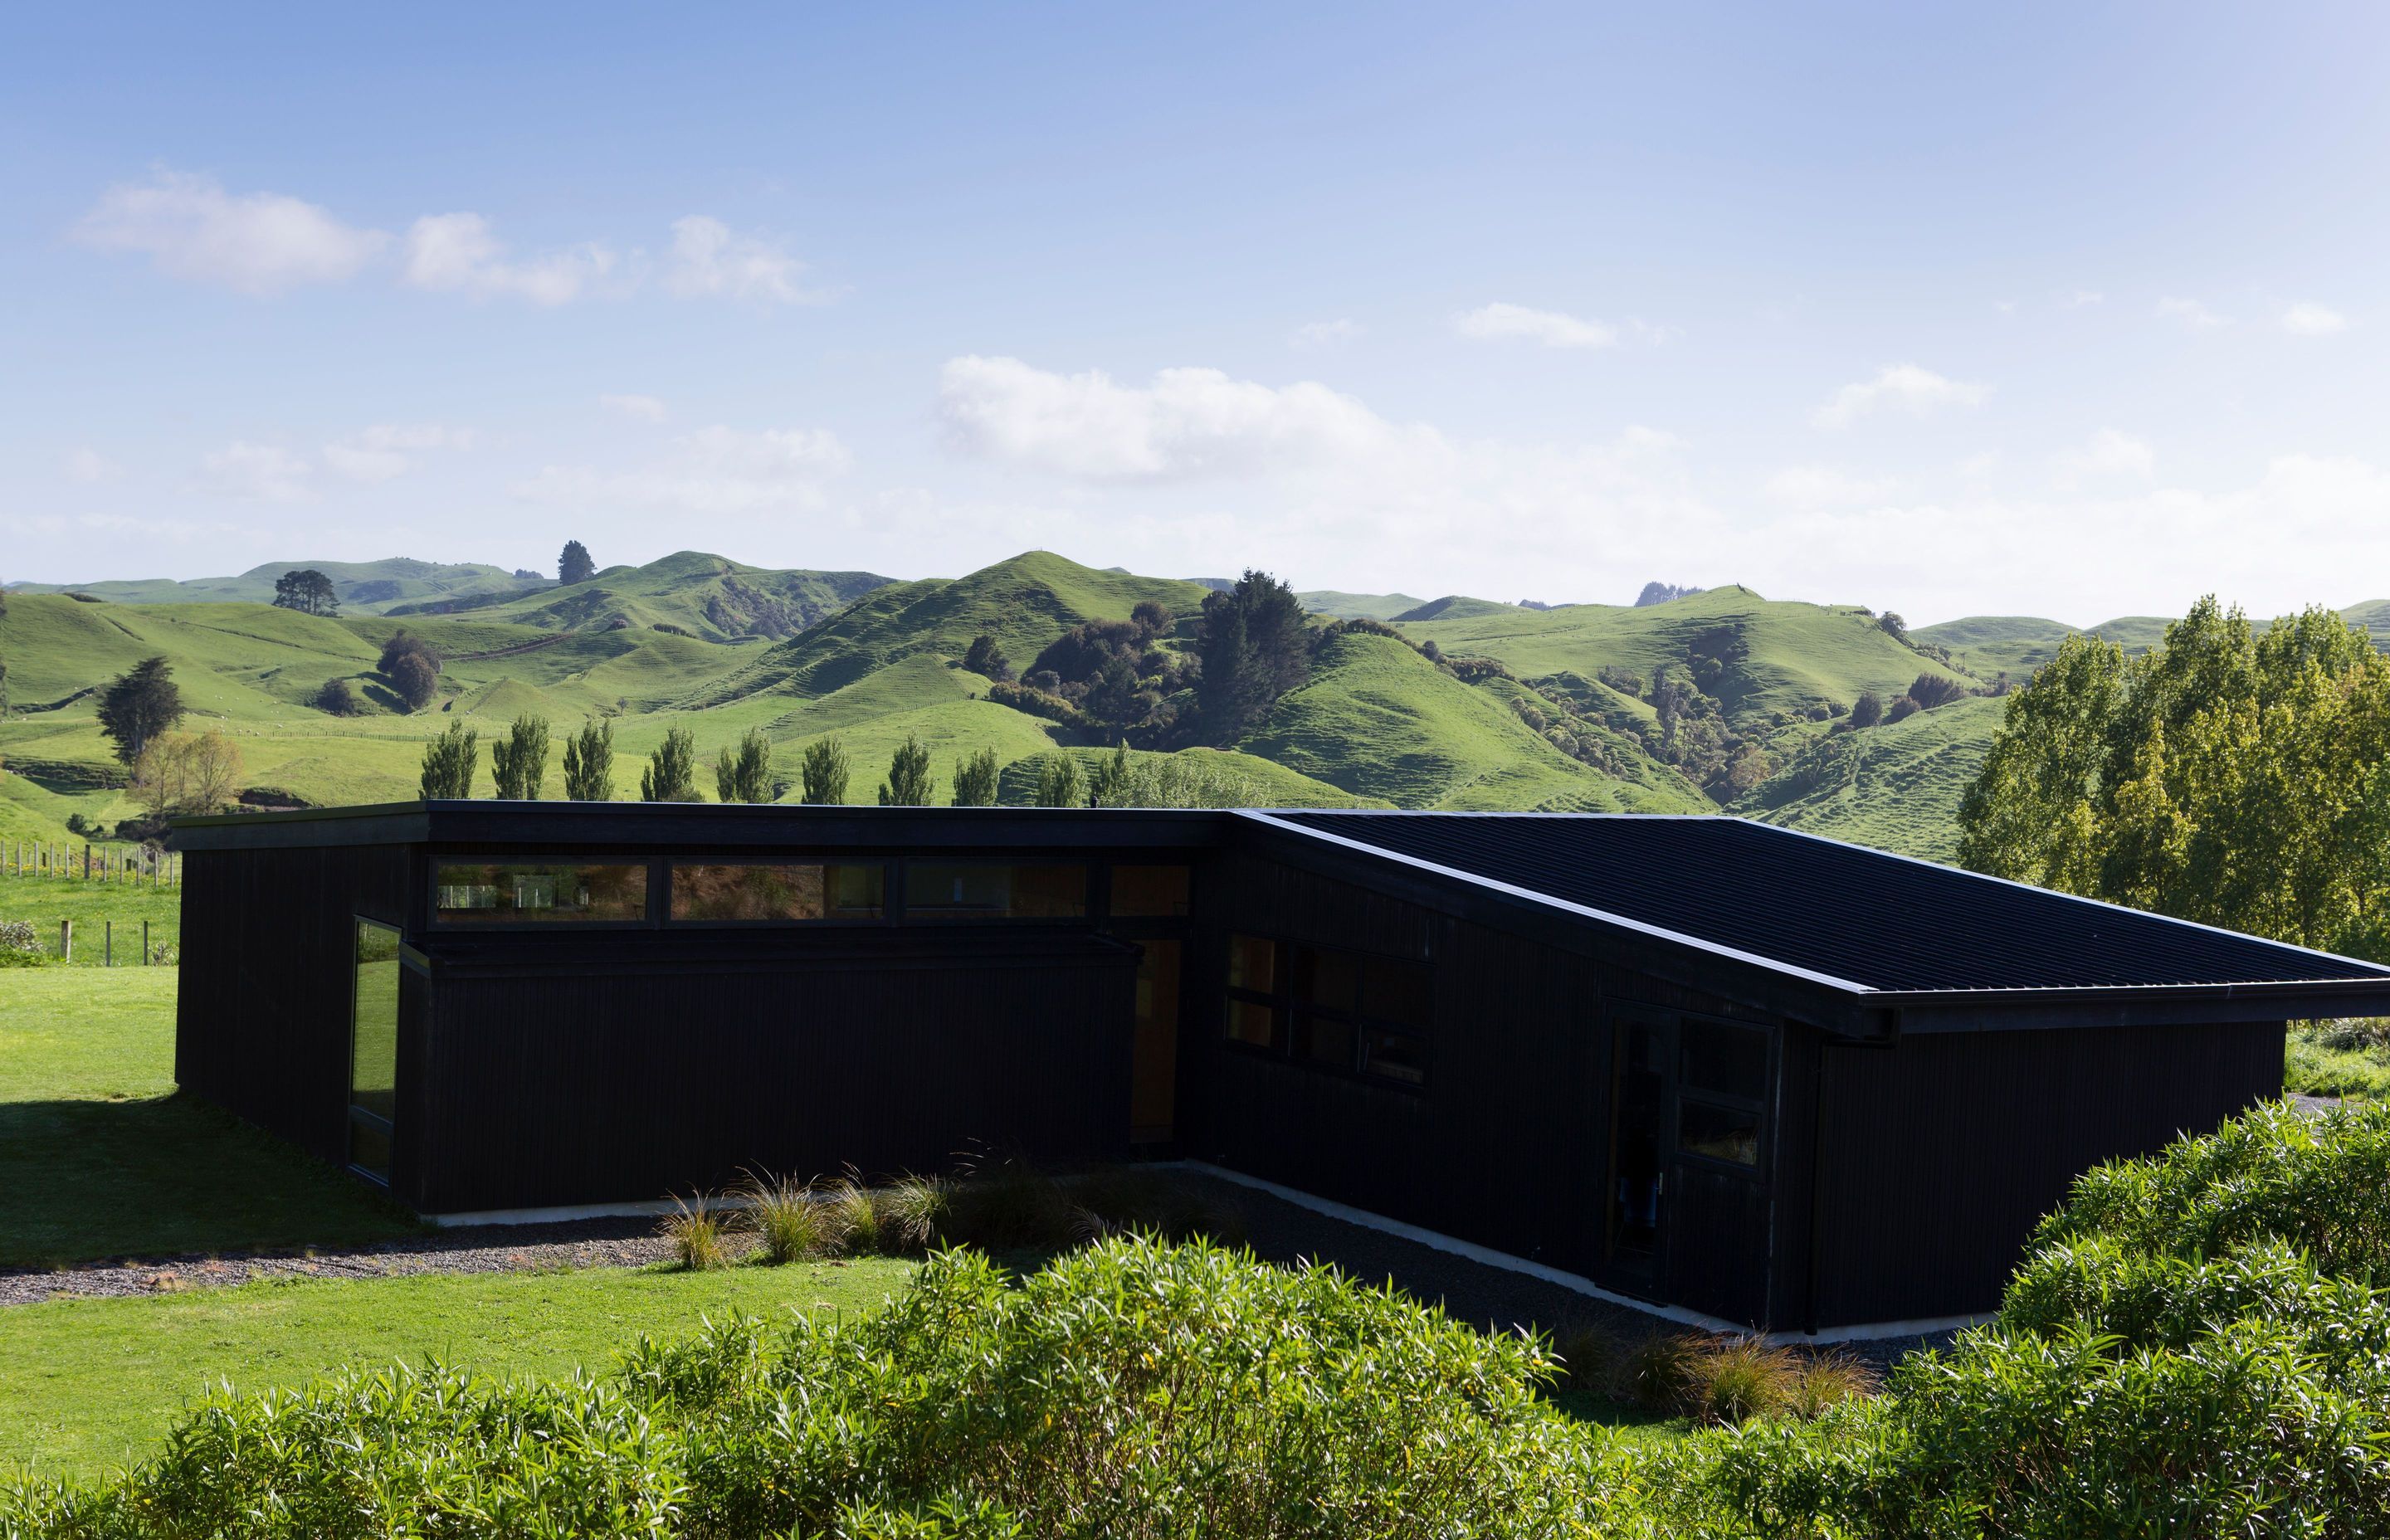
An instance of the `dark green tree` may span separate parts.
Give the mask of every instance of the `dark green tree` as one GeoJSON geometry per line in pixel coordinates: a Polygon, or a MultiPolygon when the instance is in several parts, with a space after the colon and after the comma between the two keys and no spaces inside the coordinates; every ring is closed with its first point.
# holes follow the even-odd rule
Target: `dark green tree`
{"type": "Polygon", "coordinates": [[[1875,691],[1863,691],[1851,709],[1848,720],[1854,729],[1870,728],[1882,722],[1884,715],[1884,702],[1875,691]]]}
{"type": "Polygon", "coordinates": [[[893,753],[888,777],[879,789],[879,804],[884,806],[926,806],[932,803],[934,789],[928,749],[909,733],[906,739],[893,753]]]}
{"type": "Polygon", "coordinates": [[[1144,636],[1149,639],[1169,631],[1175,619],[1172,611],[1159,601],[1150,599],[1141,601],[1132,609],[1131,621],[1144,636]]]}
{"type": "Polygon", "coordinates": [[[491,751],[496,785],[495,795],[499,800],[539,800],[551,738],[547,720],[527,714],[515,719],[506,738],[494,740],[491,751]]]}
{"type": "Polygon", "coordinates": [[[849,775],[849,758],[842,741],[834,737],[819,738],[807,745],[801,761],[802,802],[808,805],[841,805],[846,802],[849,775]]]}
{"type": "Polygon", "coordinates": [[[1037,805],[1048,807],[1075,807],[1085,805],[1086,799],[1085,787],[1075,760],[1068,753],[1057,751],[1047,755],[1041,764],[1036,796],[1037,805]]]}
{"type": "Polygon", "coordinates": [[[335,616],[339,615],[340,602],[334,584],[328,575],[318,570],[306,569],[287,571],[276,582],[273,606],[312,615],[335,616]]]}
{"type": "Polygon", "coordinates": [[[1012,667],[993,635],[982,634],[972,639],[962,661],[964,668],[995,681],[1008,681],[1013,677],[1012,667]]]}
{"type": "Polygon", "coordinates": [[[410,712],[420,712],[435,699],[438,691],[438,676],[436,667],[422,651],[410,651],[400,656],[386,674],[394,692],[410,712]]]}
{"type": "Polygon", "coordinates": [[[585,545],[576,539],[567,541],[560,553],[558,571],[560,584],[569,585],[587,582],[596,571],[594,562],[585,545]]]}
{"type": "Polygon", "coordinates": [[[1202,670],[1198,697],[1202,734],[1214,744],[1228,744],[1253,729],[1280,696],[1308,681],[1310,653],[1303,607],[1291,586],[1260,571],[1247,570],[1232,590],[1206,595],[1199,633],[1202,670]]]}
{"type": "Polygon", "coordinates": [[[114,680],[104,692],[97,713],[101,732],[114,742],[118,758],[127,765],[135,764],[152,738],[175,727],[186,713],[178,687],[173,681],[171,667],[163,657],[152,657],[140,661],[114,680]]]}
{"type": "Polygon", "coordinates": [[[997,802],[999,770],[996,751],[990,746],[966,759],[957,758],[954,774],[952,803],[957,806],[992,806],[997,802]]]}
{"type": "Polygon", "coordinates": [[[1088,794],[1090,802],[1098,806],[1110,805],[1129,782],[1132,775],[1132,763],[1125,741],[1117,745],[1112,754],[1098,764],[1088,780],[1088,794]]]}
{"type": "Polygon", "coordinates": [[[611,769],[613,744],[610,720],[587,720],[577,733],[566,740],[563,754],[566,800],[581,802],[610,802],[613,798],[611,769]]]}
{"type": "Polygon", "coordinates": [[[1149,705],[1140,694],[1140,683],[1134,661],[1125,654],[1115,653],[1103,663],[1089,686],[1083,707],[1100,721],[1116,725],[1132,725],[1144,716],[1149,705]]]}
{"type": "Polygon", "coordinates": [[[726,803],[765,803],[774,800],[771,772],[772,745],[761,727],[749,727],[736,750],[726,746],[720,751],[715,768],[719,802],[726,803]]]}
{"type": "Polygon", "coordinates": [[[462,800],[469,797],[478,760],[478,733],[459,721],[451,723],[443,734],[429,740],[423,753],[419,794],[425,799],[462,800]]]}
{"type": "Polygon", "coordinates": [[[344,717],[357,714],[363,710],[363,702],[346,677],[335,677],[326,681],[311,698],[311,703],[316,709],[328,714],[344,717]]]}
{"type": "Polygon", "coordinates": [[[649,767],[641,773],[640,801],[653,802],[693,802],[702,801],[696,784],[696,765],[694,734],[689,728],[670,728],[662,746],[651,755],[649,767]]]}

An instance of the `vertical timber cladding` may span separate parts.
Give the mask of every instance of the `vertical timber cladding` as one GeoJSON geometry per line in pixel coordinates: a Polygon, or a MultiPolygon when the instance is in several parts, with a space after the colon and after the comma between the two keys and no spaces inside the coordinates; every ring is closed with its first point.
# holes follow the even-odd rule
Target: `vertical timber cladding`
{"type": "Polygon", "coordinates": [[[868,1177],[951,1170],[959,1157],[1016,1151],[1055,1161],[1126,1157],[1136,949],[1083,932],[1022,931],[995,937],[915,930],[856,937],[648,935],[636,951],[547,936],[436,940],[427,1074],[432,1089],[403,1136],[418,1156],[400,1195],[423,1213],[450,1213],[614,1201],[728,1186],[752,1171],[808,1179],[853,1167],[868,1177]]]}
{"type": "Polygon", "coordinates": [[[176,1077],[186,1089],[331,1161],[345,1162],[354,918],[361,916],[405,928],[408,851],[401,845],[195,849],[184,855],[183,947],[177,1006],[176,1077]]]}
{"type": "Polygon", "coordinates": [[[2106,1160],[2146,1155],[2184,1134],[2201,1134],[2281,1090],[2284,1031],[2281,1021],[1905,1034],[1890,1047],[1828,1043],[1822,1052],[1815,1308],[1820,1326],[1991,1311],[2038,1219],[2059,1205],[2075,1176],[2106,1160]]]}
{"type": "Polygon", "coordinates": [[[1597,1260],[1607,1114],[1607,1048],[1593,960],[1257,855],[1231,854],[1210,875],[1208,944],[1199,950],[1186,1033],[1202,1050],[1189,1059],[1196,1097],[1181,1103],[1189,1153],[1317,1195],[1571,1271],[1590,1273],[1597,1260]],[[1225,1041],[1220,987],[1226,935],[1233,931],[1429,963],[1435,982],[1427,1084],[1417,1092],[1267,1057],[1225,1041]]]}

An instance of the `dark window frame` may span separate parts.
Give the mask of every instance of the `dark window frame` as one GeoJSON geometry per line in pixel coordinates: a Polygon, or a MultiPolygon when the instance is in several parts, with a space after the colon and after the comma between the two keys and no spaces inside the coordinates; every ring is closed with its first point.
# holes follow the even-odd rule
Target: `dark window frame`
{"type": "Polygon", "coordinates": [[[423,900],[427,927],[443,934],[627,931],[662,928],[659,896],[666,892],[672,857],[582,854],[433,852],[426,856],[423,900]],[[532,921],[505,919],[460,921],[444,918],[439,899],[441,867],[447,865],[558,866],[566,866],[640,867],[645,871],[642,917],[636,919],[579,919],[532,921]]]}
{"type": "Polygon", "coordinates": [[[1766,1025],[1693,1012],[1678,1011],[1665,1013],[1674,1018],[1673,1046],[1676,1062],[1670,1067],[1676,1083],[1677,1114],[1669,1136],[1677,1159],[1756,1183],[1768,1180],[1771,1146],[1770,1100],[1780,1070],[1778,1055],[1778,1033],[1766,1025]],[[1687,1025],[1756,1034],[1761,1043],[1763,1075],[1759,1097],[1750,1097],[1693,1084],[1687,1074],[1687,1025]],[[1681,1139],[1684,1106],[1689,1103],[1720,1111],[1749,1114],[1754,1120],[1754,1159],[1749,1164],[1684,1148],[1681,1139]]]}
{"type": "Polygon", "coordinates": [[[1092,926],[1098,922],[1097,877],[1111,864],[1102,857],[1009,857],[970,854],[930,857],[908,854],[891,859],[892,879],[885,906],[896,923],[924,923],[941,927],[979,924],[1013,928],[1022,926],[1092,926]],[[951,866],[1077,868],[1083,874],[1079,913],[1062,916],[915,913],[908,893],[914,866],[951,866]]]}
{"type": "Polygon", "coordinates": [[[1221,966],[1224,995],[1221,1039],[1232,1050],[1323,1074],[1415,1095],[1425,1095],[1434,1080],[1433,965],[1414,958],[1320,944],[1257,931],[1233,930],[1227,940],[1232,949],[1240,938],[1266,943],[1276,948],[1275,988],[1267,993],[1227,983],[1227,957],[1221,966]],[[1427,970],[1428,1024],[1375,1014],[1370,1009],[1368,979],[1373,962],[1427,970]],[[1353,1005],[1349,1007],[1315,1005],[1304,999],[1296,982],[1304,976],[1304,953],[1350,959],[1353,972],[1353,1005]],[[1369,1068],[1371,1033],[1411,1040],[1420,1046],[1420,1076],[1415,1080],[1369,1068]],[[1235,1003],[1266,1006],[1274,1012],[1273,1041],[1267,1047],[1233,1035],[1228,1029],[1235,1003]],[[1345,1062],[1316,1058],[1304,1051],[1309,1023],[1325,1022],[1350,1032],[1351,1045],[1345,1062]]]}

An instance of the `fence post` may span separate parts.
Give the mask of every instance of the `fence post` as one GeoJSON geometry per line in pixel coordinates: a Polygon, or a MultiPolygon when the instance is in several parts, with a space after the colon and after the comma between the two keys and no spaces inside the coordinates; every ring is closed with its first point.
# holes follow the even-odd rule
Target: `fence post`
{"type": "Polygon", "coordinates": [[[112,968],[112,919],[104,922],[104,946],[103,964],[104,968],[112,968]]]}
{"type": "Polygon", "coordinates": [[[90,879],[92,873],[92,851],[90,843],[86,841],[84,847],[83,864],[84,867],[84,877],[86,881],[90,879]]]}
{"type": "Polygon", "coordinates": [[[148,966],[150,961],[149,922],[145,918],[142,923],[142,966],[148,966]]]}
{"type": "Polygon", "coordinates": [[[71,919],[65,919],[60,921],[60,946],[61,961],[71,962],[71,919]]]}

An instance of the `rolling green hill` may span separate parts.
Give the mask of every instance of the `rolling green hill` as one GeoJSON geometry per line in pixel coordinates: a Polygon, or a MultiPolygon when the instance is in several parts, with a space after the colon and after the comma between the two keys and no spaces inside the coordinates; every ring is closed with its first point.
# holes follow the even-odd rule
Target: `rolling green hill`
{"type": "MultiPolygon", "coordinates": [[[[1972,617],[1920,628],[1912,634],[1921,640],[1947,648],[1957,661],[1978,676],[1990,679],[2004,672],[2020,682],[2053,657],[2061,641],[2075,630],[2061,622],[2032,617],[1972,617]]],[[[2162,617],[2121,617],[2089,628],[2090,634],[2121,645],[2129,655],[2139,655],[2162,642],[2168,620],[2162,617]]]]}
{"type": "Polygon", "coordinates": [[[84,592],[111,602],[133,604],[239,601],[271,603],[276,580],[291,570],[314,569],[331,578],[345,610],[379,613],[396,606],[434,600],[482,597],[501,599],[554,585],[550,579],[520,579],[507,570],[477,563],[443,564],[402,558],[354,563],[315,560],[265,563],[236,576],[188,580],[133,580],[69,584],[16,584],[10,591],[26,594],[84,592]]]}
{"type": "Polygon", "coordinates": [[[663,629],[719,642],[751,636],[784,638],[817,624],[854,600],[891,581],[872,573],[774,570],[751,567],[706,553],[683,551],[641,567],[610,567],[582,584],[546,586],[530,595],[492,594],[394,606],[387,611],[394,617],[469,612],[479,619],[559,630],[663,629]]]}
{"type": "Polygon", "coordinates": [[[1297,597],[1307,611],[1333,618],[1359,618],[1387,620],[1427,602],[1406,594],[1368,595],[1330,590],[1298,592],[1297,597]]]}
{"type": "Polygon", "coordinates": [[[1391,620],[1408,622],[1470,619],[1520,612],[1517,606],[1457,595],[1447,595],[1392,616],[1391,620]]]}
{"type": "Polygon", "coordinates": [[[1767,780],[1728,805],[1727,811],[1804,831],[1940,861],[1955,858],[1959,833],[1957,815],[1960,797],[1977,774],[2004,714],[2002,699],[1973,697],[1862,731],[1844,731],[1822,737],[1767,780]]]}

